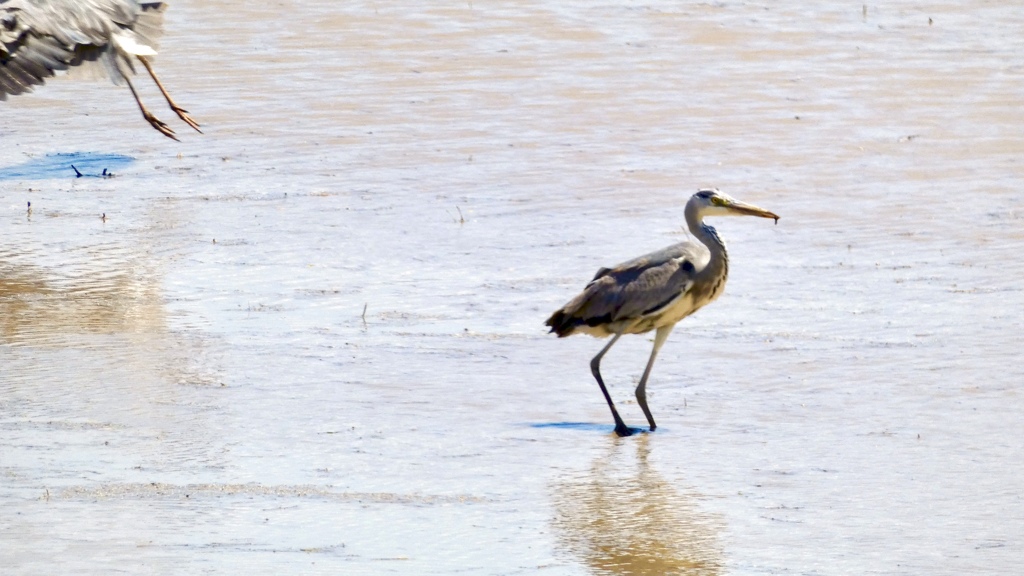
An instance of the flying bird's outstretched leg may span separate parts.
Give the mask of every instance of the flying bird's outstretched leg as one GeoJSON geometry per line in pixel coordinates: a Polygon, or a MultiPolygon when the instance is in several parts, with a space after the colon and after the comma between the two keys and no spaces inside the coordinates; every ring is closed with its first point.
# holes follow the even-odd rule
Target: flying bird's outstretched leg
{"type": "Polygon", "coordinates": [[[188,111],[182,108],[175,103],[156,75],[148,59],[144,56],[136,56],[144,66],[165,98],[169,106],[181,119],[198,132],[202,133],[198,124],[188,115],[188,111]]]}
{"type": "Polygon", "coordinates": [[[127,83],[143,115],[144,119],[152,125],[158,131],[168,137],[178,141],[174,131],[148,111],[141,101],[136,90],[128,77],[125,75],[123,77],[127,83]]]}
{"type": "Polygon", "coordinates": [[[660,327],[657,330],[652,351],[644,372],[640,381],[636,389],[636,398],[648,421],[652,432],[656,429],[656,425],[652,415],[648,407],[646,399],[646,384],[656,358],[658,352],[664,343],[674,327],[674,324],[660,327]]]}
{"type": "Polygon", "coordinates": [[[601,359],[620,337],[623,334],[619,333],[613,336],[611,340],[591,361],[591,369],[593,374],[599,385],[612,413],[615,423],[615,432],[619,437],[630,436],[633,432],[624,423],[618,413],[608,392],[600,374],[599,367],[601,359]]]}

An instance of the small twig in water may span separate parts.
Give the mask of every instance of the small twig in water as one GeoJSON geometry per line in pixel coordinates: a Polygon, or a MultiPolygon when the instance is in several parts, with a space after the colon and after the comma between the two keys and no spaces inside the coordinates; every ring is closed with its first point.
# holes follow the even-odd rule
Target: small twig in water
{"type": "Polygon", "coordinates": [[[74,165],[71,165],[76,174],[76,178],[80,178],[84,176],[83,175],[74,165]]]}
{"type": "Polygon", "coordinates": [[[459,206],[456,206],[456,210],[458,211],[458,218],[456,219],[454,215],[452,215],[446,208],[445,212],[451,217],[452,217],[454,222],[460,224],[465,224],[466,221],[463,215],[459,206]]]}
{"type": "Polygon", "coordinates": [[[365,328],[367,326],[366,317],[365,317],[368,306],[368,303],[364,303],[364,308],[362,312],[361,318],[365,328]]]}

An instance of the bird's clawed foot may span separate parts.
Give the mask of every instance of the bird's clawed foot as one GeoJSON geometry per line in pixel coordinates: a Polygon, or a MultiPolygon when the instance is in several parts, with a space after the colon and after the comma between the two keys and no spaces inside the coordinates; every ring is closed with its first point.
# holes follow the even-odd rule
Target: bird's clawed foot
{"type": "Polygon", "coordinates": [[[154,116],[151,112],[145,111],[143,115],[144,117],[151,125],[154,128],[162,134],[177,141],[180,141],[176,136],[174,131],[163,122],[154,116]]]}
{"type": "MultiPolygon", "coordinates": [[[[627,437],[639,433],[648,433],[648,431],[641,428],[633,428],[626,426],[624,423],[618,422],[613,430],[618,437],[627,437]]],[[[656,425],[651,425],[649,432],[654,432],[656,429],[656,425]]]]}
{"type": "Polygon", "coordinates": [[[620,423],[616,425],[614,431],[618,437],[626,437],[631,436],[638,433],[647,433],[647,431],[641,428],[632,428],[625,425],[625,424],[620,423]]]}
{"type": "Polygon", "coordinates": [[[174,104],[171,104],[171,108],[178,116],[182,120],[195,130],[200,133],[202,133],[202,131],[199,124],[190,117],[188,111],[174,104]]]}

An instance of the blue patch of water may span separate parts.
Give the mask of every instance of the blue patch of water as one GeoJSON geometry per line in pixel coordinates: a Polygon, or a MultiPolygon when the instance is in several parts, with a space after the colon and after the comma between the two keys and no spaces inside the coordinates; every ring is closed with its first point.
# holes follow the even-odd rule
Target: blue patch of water
{"type": "MultiPolygon", "coordinates": [[[[533,428],[553,428],[574,430],[595,431],[599,431],[605,433],[609,433],[614,431],[614,426],[605,424],[600,424],[584,422],[543,422],[541,423],[532,423],[527,425],[533,428]]],[[[647,432],[646,429],[630,427],[630,430],[634,433],[640,433],[647,432]]]]}
{"type": "Polygon", "coordinates": [[[0,180],[36,180],[60,178],[91,177],[106,177],[133,163],[136,159],[125,155],[91,152],[50,153],[18,165],[0,168],[0,180]]]}

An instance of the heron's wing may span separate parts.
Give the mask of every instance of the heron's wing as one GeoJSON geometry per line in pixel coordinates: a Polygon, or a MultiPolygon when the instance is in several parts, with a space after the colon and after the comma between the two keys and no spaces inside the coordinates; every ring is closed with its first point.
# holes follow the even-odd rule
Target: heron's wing
{"type": "Polygon", "coordinates": [[[36,2],[25,0],[8,0],[0,3],[0,101],[8,95],[21,94],[42,83],[57,71],[92,63],[101,62],[105,73],[118,83],[122,74],[134,72],[129,57],[114,58],[110,47],[112,38],[133,49],[128,53],[155,55],[156,41],[160,34],[165,4],[158,2],[140,3],[134,0],[79,0],[72,2],[36,2]]]}
{"type": "MultiPolygon", "coordinates": [[[[73,50],[62,42],[52,37],[27,34],[5,34],[0,31],[0,100],[5,100],[7,95],[17,95],[31,90],[33,86],[40,85],[58,70],[66,70],[74,55],[73,50]]],[[[0,10],[0,30],[4,30],[4,11],[0,10]]]]}
{"type": "Polygon", "coordinates": [[[691,242],[683,242],[620,264],[612,268],[602,268],[582,292],[548,320],[548,325],[560,335],[568,335],[576,327],[585,325],[592,327],[639,318],[655,313],[676,300],[690,289],[698,272],[707,264],[708,256],[706,248],[691,242]]]}

